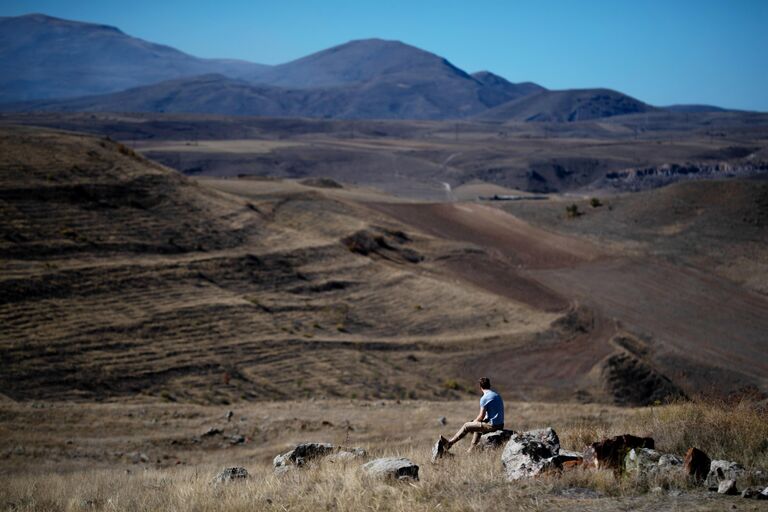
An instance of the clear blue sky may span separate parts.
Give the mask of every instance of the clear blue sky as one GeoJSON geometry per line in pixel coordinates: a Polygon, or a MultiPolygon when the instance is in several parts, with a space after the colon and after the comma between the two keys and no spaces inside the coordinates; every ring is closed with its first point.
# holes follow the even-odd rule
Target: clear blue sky
{"type": "Polygon", "coordinates": [[[676,103],[706,103],[729,107],[768,111],[768,0],[531,0],[527,1],[377,0],[327,0],[305,1],[279,0],[128,0],[1,0],[0,16],[39,12],[55,16],[114,25],[132,35],[175,47],[197,56],[238,58],[268,64],[280,63],[353,39],[376,37],[401,40],[442,56],[469,72],[488,69],[514,81],[534,81],[552,89],[602,86],[616,89],[658,106],[676,103]]]}

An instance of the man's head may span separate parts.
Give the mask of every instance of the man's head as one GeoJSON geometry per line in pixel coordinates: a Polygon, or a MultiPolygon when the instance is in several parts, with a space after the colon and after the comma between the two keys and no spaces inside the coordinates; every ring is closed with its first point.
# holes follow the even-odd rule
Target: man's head
{"type": "Polygon", "coordinates": [[[483,390],[489,390],[491,387],[491,383],[489,378],[487,377],[481,377],[478,381],[479,387],[483,390]]]}

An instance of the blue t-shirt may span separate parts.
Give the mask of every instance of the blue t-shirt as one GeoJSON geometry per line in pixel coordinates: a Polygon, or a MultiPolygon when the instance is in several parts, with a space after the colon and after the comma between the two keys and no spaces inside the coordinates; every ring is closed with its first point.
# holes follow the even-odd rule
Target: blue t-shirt
{"type": "Polygon", "coordinates": [[[502,399],[495,391],[489,390],[485,390],[483,395],[480,400],[480,406],[485,409],[486,414],[484,421],[488,422],[492,425],[502,425],[504,422],[504,407],[502,399]]]}

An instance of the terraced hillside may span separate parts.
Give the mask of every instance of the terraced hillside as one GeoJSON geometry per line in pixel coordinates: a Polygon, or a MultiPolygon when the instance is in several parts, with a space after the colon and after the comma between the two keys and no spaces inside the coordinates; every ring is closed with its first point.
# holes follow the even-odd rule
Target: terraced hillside
{"type": "Polygon", "coordinates": [[[0,351],[2,391],[12,399],[162,396],[166,399],[212,402],[297,396],[444,397],[459,394],[462,382],[456,364],[475,343],[504,344],[529,341],[559,316],[464,283],[429,263],[438,255],[462,254],[465,248],[406,231],[397,222],[345,201],[331,198],[309,188],[299,192],[268,191],[251,200],[219,192],[147,160],[121,145],[107,139],[42,129],[10,127],[0,133],[0,255],[3,271],[0,280],[0,351]]]}
{"type": "Polygon", "coordinates": [[[482,204],[405,202],[381,193],[322,180],[236,179],[190,179],[150,161],[110,139],[33,127],[0,128],[0,324],[1,392],[13,399],[153,399],[214,403],[294,397],[459,398],[479,374],[488,374],[509,399],[606,401],[642,405],[680,394],[768,392],[764,352],[768,327],[768,301],[763,294],[762,182],[699,183],[691,196],[684,187],[605,199],[601,208],[578,203],[584,214],[568,220],[561,199],[506,205],[507,211],[482,204]],[[742,256],[727,266],[727,257],[742,256]]]}

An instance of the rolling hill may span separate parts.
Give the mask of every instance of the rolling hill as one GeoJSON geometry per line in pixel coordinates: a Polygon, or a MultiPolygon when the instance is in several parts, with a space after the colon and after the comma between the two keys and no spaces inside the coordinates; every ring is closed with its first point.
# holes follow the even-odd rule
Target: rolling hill
{"type": "Polygon", "coordinates": [[[505,205],[515,216],[486,204],[402,202],[373,191],[272,179],[190,179],[144,158],[110,139],[40,128],[6,126],[0,129],[0,298],[0,352],[2,393],[15,400],[42,399],[114,400],[160,398],[173,401],[213,403],[319,396],[355,398],[458,398],[478,374],[490,374],[503,393],[516,399],[582,400],[642,404],[680,393],[766,391],[763,333],[768,329],[768,301],[764,295],[763,246],[765,187],[703,185],[625,199],[572,220],[563,218],[561,200],[505,205]],[[742,285],[727,260],[738,253],[755,255],[740,261],[742,285]],[[706,246],[713,237],[722,237],[723,252],[689,250],[706,246]],[[683,209],[681,202],[706,190],[707,196],[683,209]]]}
{"type": "Polygon", "coordinates": [[[39,14],[0,18],[0,102],[20,101],[36,99],[74,97],[112,92],[175,78],[210,73],[221,73],[231,76],[240,76],[258,71],[265,66],[236,60],[197,58],[170,47],[149,42],[127,35],[115,27],[60,19],[39,14]]]}
{"type": "Polygon", "coordinates": [[[192,180],[133,153],[129,148],[104,138],[36,128],[0,128],[0,259],[4,268],[0,282],[0,352],[2,393],[15,399],[44,398],[92,399],[149,396],[208,403],[310,396],[372,397],[460,397],[443,382],[462,377],[458,363],[479,339],[492,344],[530,340],[560,315],[467,284],[430,263],[434,255],[448,256],[461,248],[442,246],[426,236],[409,232],[395,221],[310,186],[280,189],[263,182],[230,183],[250,197],[237,197],[192,180]]]}
{"type": "Polygon", "coordinates": [[[579,89],[575,90],[545,91],[505,103],[482,113],[477,116],[479,120],[499,122],[519,121],[565,122],[585,121],[621,115],[651,112],[658,110],[636,99],[616,91],[605,89],[579,89]]]}
{"type": "Polygon", "coordinates": [[[519,92],[512,83],[505,86],[484,85],[472,78],[461,74],[449,75],[442,77],[424,74],[405,77],[398,74],[383,76],[364,83],[334,87],[290,89],[230,78],[220,74],[213,74],[171,80],[108,94],[61,100],[41,100],[1,105],[0,110],[20,112],[31,111],[66,112],[102,112],[201,113],[246,116],[338,118],[347,119],[428,119],[432,120],[461,118],[485,110],[488,106],[536,89],[534,85],[523,86],[519,92]]]}
{"type": "Polygon", "coordinates": [[[374,39],[352,41],[278,66],[266,66],[240,61],[196,58],[172,48],[128,36],[115,27],[70,21],[37,14],[0,19],[0,75],[6,77],[0,84],[0,103],[17,103],[3,108],[9,110],[183,112],[243,115],[348,118],[384,118],[439,119],[468,117],[500,104],[544,89],[534,84],[513,84],[499,77],[487,75],[471,76],[441,57],[398,41],[374,39]]]}

